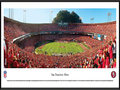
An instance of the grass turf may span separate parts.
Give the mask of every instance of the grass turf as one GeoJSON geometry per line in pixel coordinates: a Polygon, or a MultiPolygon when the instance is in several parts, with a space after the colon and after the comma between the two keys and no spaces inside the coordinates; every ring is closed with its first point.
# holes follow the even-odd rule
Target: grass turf
{"type": "Polygon", "coordinates": [[[67,54],[71,53],[74,54],[82,52],[84,52],[83,48],[77,43],[75,42],[51,42],[49,43],[44,45],[43,48],[40,49],[38,46],[35,50],[36,55],[37,54],[45,54],[49,55],[60,54],[67,54]]]}
{"type": "Polygon", "coordinates": [[[89,49],[91,48],[84,43],[81,43],[88,49],[89,49]]]}

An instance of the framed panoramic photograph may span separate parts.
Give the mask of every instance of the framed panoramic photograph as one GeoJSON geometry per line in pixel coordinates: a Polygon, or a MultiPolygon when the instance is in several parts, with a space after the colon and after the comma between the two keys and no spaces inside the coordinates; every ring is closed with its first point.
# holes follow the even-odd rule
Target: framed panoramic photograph
{"type": "Polygon", "coordinates": [[[2,48],[1,51],[2,57],[1,62],[2,74],[1,72],[2,80],[2,87],[7,87],[11,88],[16,87],[25,87],[42,88],[47,87],[51,88],[54,87],[59,88],[63,87],[68,88],[92,88],[90,87],[99,88],[118,88],[119,86],[119,3],[115,2],[18,2],[2,2],[1,25],[2,23],[1,32],[1,44],[2,48]]]}

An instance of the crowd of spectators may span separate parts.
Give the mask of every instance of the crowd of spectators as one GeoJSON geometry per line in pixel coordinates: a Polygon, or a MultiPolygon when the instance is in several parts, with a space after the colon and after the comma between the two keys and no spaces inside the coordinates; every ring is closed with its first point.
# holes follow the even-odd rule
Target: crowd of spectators
{"type": "Polygon", "coordinates": [[[64,56],[50,56],[41,54],[39,55],[33,54],[35,53],[28,52],[20,48],[15,44],[13,44],[9,45],[8,53],[6,58],[7,62],[5,66],[5,67],[12,68],[49,68],[47,67],[52,68],[115,68],[116,66],[116,39],[113,39],[115,40],[109,42],[109,44],[94,52],[96,53],[93,54],[90,52],[92,55],[92,56],[87,55],[87,53],[85,56],[85,53],[79,55],[78,53],[78,55],[64,56]]]}
{"type": "MultiPolygon", "coordinates": [[[[6,38],[6,42],[8,46],[8,50],[4,48],[5,55],[5,63],[4,63],[6,68],[115,68],[116,66],[116,38],[113,38],[113,34],[117,33],[116,32],[116,23],[102,24],[98,25],[98,24],[91,25],[86,24],[70,25],[70,26],[65,28],[61,28],[56,25],[49,24],[43,25],[22,24],[9,21],[8,22],[6,18],[4,29],[4,37],[6,38]],[[82,42],[83,41],[85,42],[93,48],[90,50],[86,53],[86,52],[74,55],[66,56],[54,56],[42,55],[44,54],[36,55],[34,52],[33,54],[34,48],[33,46],[39,41],[46,40],[51,40],[51,39],[55,40],[64,41],[64,40],[69,41],[74,40],[78,42],[82,42]],[[96,33],[103,34],[107,35],[107,39],[104,41],[99,41],[86,36],[85,38],[84,36],[78,37],[78,35],[74,36],[69,36],[69,38],[65,38],[68,36],[49,35],[45,36],[39,35],[41,36],[37,36],[38,38],[35,37],[35,40],[32,36],[31,38],[33,39],[28,39],[26,42],[21,44],[22,48],[12,42],[11,42],[14,38],[18,37],[27,33],[36,32],[43,31],[48,31],[53,30],[53,31],[57,30],[62,31],[69,31],[67,30],[73,31],[92,32],[96,33]],[[32,42],[34,43],[27,43],[28,41],[32,42]],[[24,47],[24,46],[28,46],[29,47],[24,47]],[[109,44],[108,42],[109,40],[109,44]]],[[[25,42],[24,39],[23,42],[25,42]]]]}
{"type": "Polygon", "coordinates": [[[114,33],[116,33],[116,22],[103,23],[99,24],[70,24],[66,27],[64,28],[60,27],[56,24],[26,24],[14,21],[15,20],[9,20],[9,19],[5,17],[5,26],[4,30],[5,28],[5,34],[7,38],[7,34],[10,33],[10,35],[8,36],[11,40],[12,39],[21,35],[23,35],[27,33],[37,32],[44,31],[69,31],[67,30],[72,31],[77,31],[91,33],[96,33],[112,36],[113,34],[114,33]],[[112,33],[110,32],[114,32],[112,33]],[[11,35],[13,36],[10,36],[11,35]]]}

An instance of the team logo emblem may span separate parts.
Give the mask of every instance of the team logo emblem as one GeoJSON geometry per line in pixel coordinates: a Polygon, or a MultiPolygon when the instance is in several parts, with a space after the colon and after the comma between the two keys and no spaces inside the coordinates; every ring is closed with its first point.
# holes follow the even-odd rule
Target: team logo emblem
{"type": "Polygon", "coordinates": [[[4,78],[8,77],[7,76],[7,71],[4,71],[4,78]]]}
{"type": "Polygon", "coordinates": [[[111,77],[114,78],[116,77],[116,72],[114,71],[111,72],[111,77]]]}

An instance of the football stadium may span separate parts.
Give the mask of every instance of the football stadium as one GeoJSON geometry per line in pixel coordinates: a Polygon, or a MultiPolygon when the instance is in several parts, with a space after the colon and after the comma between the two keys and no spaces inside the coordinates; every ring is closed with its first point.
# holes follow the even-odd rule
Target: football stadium
{"type": "Polygon", "coordinates": [[[116,21],[101,23],[91,23],[87,24],[83,23],[59,23],[35,24],[25,23],[18,21],[5,17],[4,18],[4,40],[5,44],[4,51],[4,66],[7,68],[115,68],[116,66],[116,21]]]}

